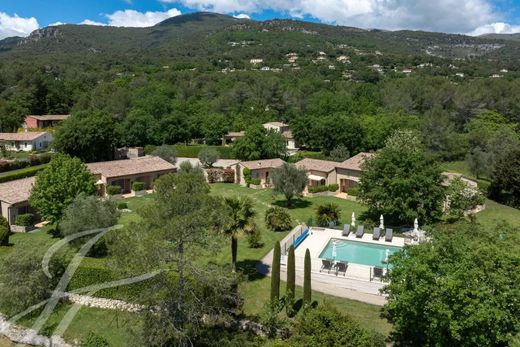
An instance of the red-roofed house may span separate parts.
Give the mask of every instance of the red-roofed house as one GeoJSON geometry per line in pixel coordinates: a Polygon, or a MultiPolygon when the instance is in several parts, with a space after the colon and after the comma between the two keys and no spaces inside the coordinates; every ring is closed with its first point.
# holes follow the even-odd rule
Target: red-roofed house
{"type": "Polygon", "coordinates": [[[33,185],[35,181],[35,177],[30,177],[3,183],[0,183],[0,207],[1,215],[6,218],[9,224],[13,225],[17,216],[22,214],[35,212],[30,207],[28,201],[33,185]]]}
{"type": "Polygon", "coordinates": [[[344,193],[348,193],[348,188],[353,187],[359,185],[360,177],[363,171],[363,164],[375,155],[374,153],[361,152],[354,156],[348,159],[341,163],[338,163],[336,167],[337,179],[338,185],[339,183],[340,192],[344,193]]]}
{"type": "Polygon", "coordinates": [[[113,185],[117,185],[121,187],[121,193],[125,194],[131,192],[133,182],[137,181],[145,183],[145,189],[152,189],[154,181],[159,177],[165,174],[176,172],[176,167],[172,164],[158,157],[152,156],[146,156],[129,159],[101,162],[87,164],[88,169],[96,176],[99,193],[101,195],[105,195],[107,186],[113,185]]]}
{"type": "Polygon", "coordinates": [[[281,167],[284,163],[284,161],[278,158],[276,159],[269,159],[253,161],[240,162],[238,165],[239,175],[240,179],[239,183],[244,186],[247,185],[244,175],[244,169],[246,168],[250,170],[252,179],[258,179],[260,183],[259,186],[263,188],[269,187],[271,183],[270,178],[274,169],[281,167]]]}
{"type": "Polygon", "coordinates": [[[294,164],[299,168],[305,169],[308,174],[308,187],[312,187],[316,186],[336,184],[336,166],[338,163],[333,161],[313,159],[309,158],[306,158],[294,164]]]}
{"type": "Polygon", "coordinates": [[[71,115],[28,115],[25,119],[24,124],[24,128],[29,129],[34,129],[38,128],[40,129],[44,128],[53,127],[68,118],[71,115]]]}

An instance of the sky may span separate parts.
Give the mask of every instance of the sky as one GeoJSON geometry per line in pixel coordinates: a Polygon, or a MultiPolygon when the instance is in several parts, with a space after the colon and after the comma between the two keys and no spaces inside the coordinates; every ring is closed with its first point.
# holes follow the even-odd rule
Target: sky
{"type": "Polygon", "coordinates": [[[466,34],[475,36],[490,33],[513,33],[520,32],[520,0],[0,0],[0,39],[12,36],[26,36],[36,29],[51,25],[68,24],[79,24],[142,27],[151,26],[170,17],[198,11],[209,11],[258,20],[277,18],[291,18],[337,25],[344,25],[370,29],[398,30],[402,29],[419,30],[466,34]]]}

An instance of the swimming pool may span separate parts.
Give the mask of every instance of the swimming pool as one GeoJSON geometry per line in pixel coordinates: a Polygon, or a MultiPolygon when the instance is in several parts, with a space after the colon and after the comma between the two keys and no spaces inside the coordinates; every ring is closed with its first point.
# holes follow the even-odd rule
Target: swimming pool
{"type": "Polygon", "coordinates": [[[371,266],[387,266],[384,262],[386,255],[386,250],[388,249],[390,255],[401,250],[401,248],[393,246],[381,244],[382,245],[363,242],[335,239],[331,238],[326,246],[320,255],[320,258],[327,259],[332,259],[371,266]],[[336,241],[336,257],[334,258],[332,253],[333,251],[333,242],[336,241]]]}

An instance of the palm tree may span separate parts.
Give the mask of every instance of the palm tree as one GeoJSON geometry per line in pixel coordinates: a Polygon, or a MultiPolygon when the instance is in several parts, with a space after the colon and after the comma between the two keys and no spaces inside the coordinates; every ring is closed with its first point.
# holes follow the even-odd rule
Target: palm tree
{"type": "Polygon", "coordinates": [[[326,203],[326,204],[318,206],[316,216],[317,224],[322,227],[328,227],[331,222],[337,224],[340,218],[340,209],[338,205],[334,203],[326,203]]]}
{"type": "Polygon", "coordinates": [[[232,268],[232,272],[236,271],[237,252],[238,242],[238,234],[245,229],[251,224],[255,214],[252,201],[250,198],[244,197],[231,197],[225,198],[225,202],[231,211],[231,222],[228,228],[225,229],[225,234],[231,237],[232,268]]]}

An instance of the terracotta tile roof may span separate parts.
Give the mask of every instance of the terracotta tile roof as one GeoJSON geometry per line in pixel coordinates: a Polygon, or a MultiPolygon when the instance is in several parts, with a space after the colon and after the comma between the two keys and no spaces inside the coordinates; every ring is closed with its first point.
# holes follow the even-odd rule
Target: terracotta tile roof
{"type": "Polygon", "coordinates": [[[135,175],[164,171],[175,171],[177,167],[159,157],[151,156],[146,156],[130,159],[103,162],[91,163],[86,165],[93,174],[99,174],[107,178],[135,175]]]}
{"type": "Polygon", "coordinates": [[[307,170],[317,171],[329,173],[328,172],[334,171],[338,163],[333,161],[322,160],[307,158],[304,159],[296,163],[296,167],[303,168],[307,170]]]}
{"type": "Polygon", "coordinates": [[[46,132],[19,132],[17,133],[0,133],[0,141],[32,141],[44,135],[49,135],[50,137],[50,133],[46,132]]]}
{"type": "Polygon", "coordinates": [[[376,154],[374,153],[361,152],[356,155],[352,157],[337,165],[338,168],[360,171],[362,170],[362,166],[366,159],[370,159],[371,158],[376,154]]]}
{"type": "Polygon", "coordinates": [[[242,165],[250,169],[250,170],[261,169],[273,168],[277,168],[283,165],[284,161],[278,158],[274,159],[267,159],[263,160],[251,161],[241,162],[241,166],[242,165]]]}
{"type": "Polygon", "coordinates": [[[24,202],[28,200],[34,183],[36,178],[34,177],[30,177],[3,183],[0,183],[0,200],[9,204],[14,204],[24,202]]]}
{"type": "Polygon", "coordinates": [[[55,121],[64,120],[70,117],[70,115],[29,115],[25,117],[28,118],[33,118],[39,120],[46,121],[44,120],[55,121]]]}

